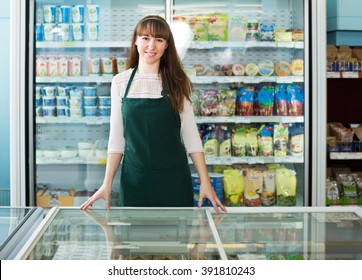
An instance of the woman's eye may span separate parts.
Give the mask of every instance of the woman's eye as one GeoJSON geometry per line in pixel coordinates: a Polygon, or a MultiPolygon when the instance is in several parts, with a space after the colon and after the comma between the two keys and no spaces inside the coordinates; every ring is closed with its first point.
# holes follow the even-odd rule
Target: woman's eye
{"type": "Polygon", "coordinates": [[[157,39],[158,42],[163,43],[165,41],[162,39],[157,39]]]}

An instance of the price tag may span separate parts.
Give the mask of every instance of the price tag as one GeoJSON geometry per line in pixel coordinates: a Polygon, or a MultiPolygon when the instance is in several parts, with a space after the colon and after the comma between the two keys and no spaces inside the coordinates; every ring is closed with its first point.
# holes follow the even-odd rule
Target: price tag
{"type": "Polygon", "coordinates": [[[326,78],[341,78],[340,72],[327,72],[326,76],[328,77],[326,78]]]}
{"type": "Polygon", "coordinates": [[[358,72],[342,72],[342,77],[345,78],[359,78],[358,72]]]}

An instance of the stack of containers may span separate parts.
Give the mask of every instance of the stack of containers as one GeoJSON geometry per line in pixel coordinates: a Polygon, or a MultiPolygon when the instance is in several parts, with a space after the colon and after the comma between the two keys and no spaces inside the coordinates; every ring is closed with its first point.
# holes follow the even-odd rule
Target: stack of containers
{"type": "Polygon", "coordinates": [[[42,18],[42,22],[37,23],[36,28],[36,41],[84,41],[86,36],[88,40],[93,41],[98,40],[99,26],[99,5],[88,5],[86,10],[84,5],[62,5],[58,6],[54,5],[43,5],[42,10],[43,17],[42,18]],[[87,20],[86,26],[87,34],[85,37],[85,17],[87,20]],[[87,16],[85,16],[85,12],[87,9],[87,16]]]}
{"type": "Polygon", "coordinates": [[[73,117],[82,117],[83,115],[83,91],[77,87],[72,87],[69,92],[69,104],[70,116],[73,117]]]}
{"type": "Polygon", "coordinates": [[[97,88],[95,87],[84,87],[83,90],[83,94],[84,112],[84,116],[88,117],[92,117],[97,116],[97,100],[98,98],[96,94],[97,92],[97,88]]]}

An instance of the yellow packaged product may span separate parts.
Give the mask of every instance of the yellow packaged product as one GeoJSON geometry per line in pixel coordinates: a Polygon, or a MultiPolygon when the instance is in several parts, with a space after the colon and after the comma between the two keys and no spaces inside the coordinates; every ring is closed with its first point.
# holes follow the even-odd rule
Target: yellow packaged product
{"type": "Polygon", "coordinates": [[[279,76],[287,76],[291,74],[292,67],[291,66],[288,62],[284,61],[280,61],[275,64],[275,73],[279,76]]]}
{"type": "Polygon", "coordinates": [[[225,206],[242,206],[244,202],[244,178],[242,175],[240,170],[232,169],[226,169],[223,173],[224,196],[224,201],[223,201],[225,206]]]}
{"type": "Polygon", "coordinates": [[[294,59],[292,62],[292,67],[291,65],[292,70],[292,74],[295,76],[303,76],[304,72],[304,63],[303,59],[294,59]]]}
{"type": "Polygon", "coordinates": [[[248,76],[255,76],[257,75],[259,70],[257,65],[253,63],[250,63],[246,65],[245,71],[248,76]]]}

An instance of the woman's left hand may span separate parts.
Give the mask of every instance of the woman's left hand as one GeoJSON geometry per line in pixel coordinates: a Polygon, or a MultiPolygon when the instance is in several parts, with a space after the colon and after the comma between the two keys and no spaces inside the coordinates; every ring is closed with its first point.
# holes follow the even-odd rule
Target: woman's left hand
{"type": "Polygon", "coordinates": [[[200,187],[200,192],[199,196],[198,207],[200,208],[202,204],[204,199],[206,198],[210,200],[213,206],[217,213],[221,213],[220,209],[221,207],[222,211],[226,213],[227,211],[225,207],[221,202],[217,196],[213,188],[210,183],[208,184],[201,184],[200,187]]]}

